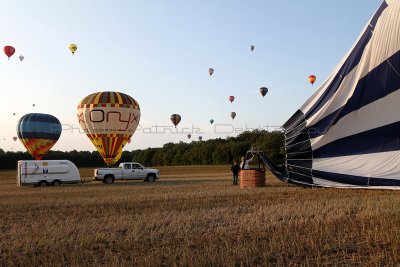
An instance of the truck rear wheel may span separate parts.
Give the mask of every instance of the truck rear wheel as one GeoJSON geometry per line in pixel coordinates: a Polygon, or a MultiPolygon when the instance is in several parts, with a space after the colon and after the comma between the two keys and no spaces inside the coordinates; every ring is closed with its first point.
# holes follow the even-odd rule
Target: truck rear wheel
{"type": "Polygon", "coordinates": [[[61,184],[62,183],[58,180],[54,180],[56,181],[53,181],[53,186],[60,186],[61,184]]]}
{"type": "Polygon", "coordinates": [[[149,182],[154,182],[156,180],[156,176],[154,174],[150,174],[148,175],[146,180],[149,182]]]}
{"type": "Polygon", "coordinates": [[[106,176],[104,179],[104,183],[108,184],[112,184],[114,182],[114,178],[111,176],[106,176]]]}
{"type": "Polygon", "coordinates": [[[46,187],[48,185],[46,181],[40,181],[39,184],[40,187],[46,187]]]}

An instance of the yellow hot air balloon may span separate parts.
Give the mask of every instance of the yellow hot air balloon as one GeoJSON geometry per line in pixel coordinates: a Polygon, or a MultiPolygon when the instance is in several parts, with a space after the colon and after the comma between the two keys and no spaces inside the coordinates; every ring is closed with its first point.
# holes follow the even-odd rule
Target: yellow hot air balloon
{"type": "Polygon", "coordinates": [[[118,160],[124,146],[129,142],[139,123],[140,117],[140,108],[137,102],[131,96],[118,92],[98,92],[89,95],[82,99],[77,108],[77,114],[80,125],[84,131],[101,155],[108,166],[112,166],[118,160]]]}
{"type": "Polygon", "coordinates": [[[76,44],[71,43],[69,46],[69,49],[73,55],[76,51],[77,49],[78,48],[76,44]]]}

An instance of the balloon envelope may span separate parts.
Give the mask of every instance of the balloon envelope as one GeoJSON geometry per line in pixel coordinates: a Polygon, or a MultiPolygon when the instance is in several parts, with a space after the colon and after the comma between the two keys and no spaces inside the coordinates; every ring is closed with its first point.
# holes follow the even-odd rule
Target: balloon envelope
{"type": "Polygon", "coordinates": [[[73,55],[75,53],[77,49],[77,45],[72,43],[72,44],[69,45],[69,49],[73,55]]]}
{"type": "Polygon", "coordinates": [[[188,139],[192,138],[191,137],[191,134],[187,134],[188,139]]]}
{"type": "Polygon", "coordinates": [[[197,138],[201,141],[202,140],[202,136],[200,136],[197,138]]]}
{"type": "Polygon", "coordinates": [[[213,68],[209,68],[209,73],[210,77],[212,74],[213,76],[214,70],[213,68]]]}
{"type": "Polygon", "coordinates": [[[48,114],[36,113],[30,113],[25,115],[20,118],[17,124],[17,135],[21,142],[32,156],[37,160],[40,160],[54,145],[60,137],[62,128],[60,122],[57,118],[53,116],[48,114]]]}
{"type": "Polygon", "coordinates": [[[264,87],[261,87],[259,90],[261,95],[264,97],[268,92],[268,88],[264,87]]]}
{"type": "Polygon", "coordinates": [[[181,120],[181,116],[178,114],[172,114],[170,118],[171,122],[173,123],[175,127],[178,125],[181,120]]]}
{"type": "Polygon", "coordinates": [[[230,117],[231,115],[231,117],[233,120],[236,116],[236,112],[231,112],[230,117]]]}
{"type": "Polygon", "coordinates": [[[210,119],[210,124],[213,124],[214,120],[212,119],[210,119]]]}
{"type": "Polygon", "coordinates": [[[107,165],[111,166],[116,162],[115,160],[118,156],[135,131],[139,123],[140,117],[140,108],[137,102],[130,96],[126,94],[118,92],[98,92],[89,95],[82,99],[77,108],[77,115],[79,123],[86,134],[98,151],[107,165]]]}
{"type": "Polygon", "coordinates": [[[22,55],[19,56],[20,61],[23,61],[24,60],[24,56],[22,55]]]}
{"type": "Polygon", "coordinates": [[[8,59],[15,53],[15,48],[11,46],[5,46],[3,49],[4,53],[7,55],[8,59]]]}
{"type": "Polygon", "coordinates": [[[250,47],[251,51],[253,51],[255,47],[256,46],[252,45],[250,47]]]}
{"type": "Polygon", "coordinates": [[[308,77],[308,81],[313,85],[314,84],[316,80],[316,76],[315,75],[311,75],[308,77]]]}
{"type": "Polygon", "coordinates": [[[229,101],[232,103],[235,99],[235,97],[233,96],[229,96],[229,101]]]}
{"type": "Polygon", "coordinates": [[[14,135],[13,139],[14,141],[18,140],[18,137],[15,137],[14,135]]]}

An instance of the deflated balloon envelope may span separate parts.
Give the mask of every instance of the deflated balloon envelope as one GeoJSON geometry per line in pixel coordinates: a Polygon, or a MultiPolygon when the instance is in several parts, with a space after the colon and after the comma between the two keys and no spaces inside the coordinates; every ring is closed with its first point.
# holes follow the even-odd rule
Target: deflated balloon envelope
{"type": "Polygon", "coordinates": [[[60,122],[57,118],[53,116],[48,114],[36,113],[30,113],[25,115],[20,118],[17,124],[17,134],[18,138],[22,143],[28,151],[36,160],[40,160],[52,148],[59,138],[61,134],[62,127],[60,122]]]}
{"type": "Polygon", "coordinates": [[[121,154],[124,146],[129,142],[139,123],[140,117],[140,108],[135,99],[125,93],[106,91],[108,92],[99,92],[91,94],[82,99],[78,106],[77,111],[78,120],[82,128],[103,158],[107,165],[112,166],[117,161],[121,154]]]}

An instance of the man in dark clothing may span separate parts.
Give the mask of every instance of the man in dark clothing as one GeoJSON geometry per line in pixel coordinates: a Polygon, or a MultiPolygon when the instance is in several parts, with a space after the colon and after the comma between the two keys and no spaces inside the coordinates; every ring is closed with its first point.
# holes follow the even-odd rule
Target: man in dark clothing
{"type": "Polygon", "coordinates": [[[237,185],[238,183],[238,176],[240,171],[240,167],[238,163],[239,162],[235,160],[232,166],[231,167],[231,171],[233,175],[233,185],[237,185]]]}

